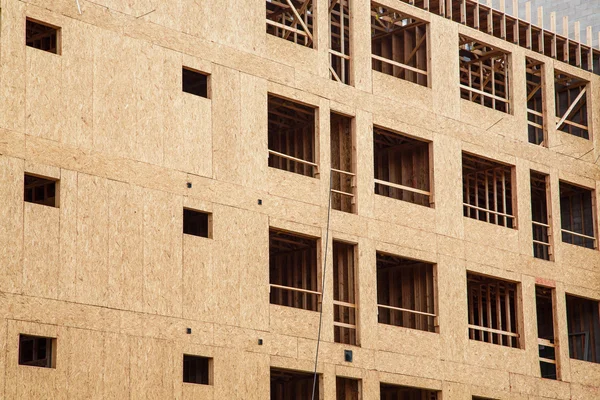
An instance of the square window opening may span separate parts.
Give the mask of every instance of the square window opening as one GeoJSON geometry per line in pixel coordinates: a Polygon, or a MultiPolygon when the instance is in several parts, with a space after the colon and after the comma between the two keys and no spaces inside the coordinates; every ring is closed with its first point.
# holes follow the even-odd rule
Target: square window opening
{"type": "Polygon", "coordinates": [[[53,207],[58,207],[58,198],[57,194],[58,184],[57,180],[29,174],[24,174],[24,201],[37,204],[53,207]]]}
{"type": "Polygon", "coordinates": [[[570,358],[596,363],[600,363],[600,322],[599,301],[574,296],[567,294],[566,297],[567,317],[569,341],[569,348],[570,358]]]}
{"type": "Polygon", "coordinates": [[[519,298],[516,283],[490,277],[479,275],[467,272],[467,280],[469,335],[470,339],[515,348],[521,348],[519,315],[520,311],[519,298]]]}
{"type": "Polygon", "coordinates": [[[588,123],[587,91],[589,82],[580,78],[559,71],[555,71],[555,99],[557,130],[579,137],[586,139],[590,139],[588,123]]]}
{"type": "Polygon", "coordinates": [[[371,20],[372,66],[373,70],[405,80],[423,86],[428,86],[428,24],[414,17],[371,1],[371,20]]]}
{"type": "Polygon", "coordinates": [[[361,382],[359,379],[355,379],[336,376],[336,400],[362,400],[361,389],[361,382]]]}
{"type": "Polygon", "coordinates": [[[270,282],[270,304],[292,307],[312,311],[319,311],[320,289],[320,279],[318,275],[318,253],[317,249],[318,239],[271,229],[269,233],[269,260],[270,282]]]}
{"type": "Polygon", "coordinates": [[[562,242],[592,249],[597,248],[597,242],[595,232],[594,199],[593,190],[566,183],[561,181],[560,186],[561,226],[562,242]]]}
{"type": "Polygon", "coordinates": [[[184,67],[182,69],[182,88],[183,92],[189,93],[200,97],[209,98],[209,75],[207,74],[184,67]]]}
{"type": "Polygon", "coordinates": [[[509,68],[508,69],[509,53],[487,44],[478,42],[473,39],[459,35],[459,51],[460,77],[461,98],[501,112],[510,113],[509,68]]]}
{"type": "Polygon", "coordinates": [[[60,54],[60,28],[27,18],[26,21],[26,46],[56,54],[60,54]]]}
{"type": "Polygon", "coordinates": [[[194,210],[184,208],[183,213],[183,233],[190,235],[203,237],[208,238],[212,238],[212,214],[194,210]]]}
{"type": "Polygon", "coordinates": [[[430,159],[429,150],[430,143],[416,139],[375,126],[373,130],[374,142],[374,178],[376,194],[424,206],[431,207],[430,159]]]}
{"type": "Polygon", "coordinates": [[[212,385],[211,370],[212,358],[190,355],[183,355],[183,382],[188,383],[207,385],[212,385]]]}
{"type": "Polygon", "coordinates": [[[54,354],[56,346],[56,338],[34,336],[21,334],[19,336],[19,365],[31,366],[47,368],[56,368],[54,354]]]}
{"type": "Polygon", "coordinates": [[[516,228],[516,219],[513,212],[513,204],[515,200],[513,194],[513,179],[512,175],[514,167],[473,155],[463,153],[462,159],[463,165],[463,206],[464,216],[486,222],[510,228],[516,228]]]}
{"type": "Polygon", "coordinates": [[[270,0],[266,0],[266,32],[275,36],[306,47],[313,48],[314,44],[313,33],[313,21],[314,17],[313,4],[313,0],[299,0],[288,3],[284,2],[270,0]]]}
{"type": "Polygon", "coordinates": [[[316,156],[317,152],[315,135],[316,117],[316,108],[272,95],[268,95],[268,142],[269,156],[268,163],[269,167],[275,168],[311,177],[318,177],[318,166],[316,162],[316,156]]]}
{"type": "Polygon", "coordinates": [[[377,274],[377,287],[378,319],[379,323],[432,332],[438,332],[436,309],[436,281],[434,265],[426,262],[404,258],[398,256],[377,252],[376,256],[377,274]]]}
{"type": "MultiPolygon", "coordinates": [[[[301,400],[310,399],[312,395],[313,381],[314,376],[312,373],[276,368],[270,368],[270,400],[301,400]]],[[[315,388],[315,398],[319,400],[320,382],[320,375],[317,375],[317,380],[315,388]]]]}

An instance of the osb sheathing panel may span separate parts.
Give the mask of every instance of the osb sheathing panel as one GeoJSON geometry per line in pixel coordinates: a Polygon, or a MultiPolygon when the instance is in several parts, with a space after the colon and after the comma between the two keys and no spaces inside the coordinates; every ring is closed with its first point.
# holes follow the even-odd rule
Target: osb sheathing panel
{"type": "Polygon", "coordinates": [[[23,171],[24,164],[22,160],[2,156],[0,159],[0,179],[2,183],[0,186],[0,196],[3,207],[2,212],[2,218],[3,222],[0,226],[0,248],[4,249],[0,253],[0,264],[2,267],[2,274],[0,282],[0,288],[5,292],[20,292],[22,285],[23,237],[24,233],[23,216],[23,171]]]}

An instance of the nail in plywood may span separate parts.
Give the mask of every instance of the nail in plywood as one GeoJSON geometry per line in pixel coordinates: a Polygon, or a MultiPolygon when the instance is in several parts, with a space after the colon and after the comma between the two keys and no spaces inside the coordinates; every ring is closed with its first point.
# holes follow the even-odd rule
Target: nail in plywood
{"type": "Polygon", "coordinates": [[[567,319],[569,338],[569,346],[570,358],[597,363],[600,363],[600,317],[599,302],[595,300],[586,299],[566,294],[567,319]]]}
{"type": "Polygon", "coordinates": [[[27,18],[26,23],[26,44],[27,46],[42,50],[56,54],[60,54],[60,28],[49,25],[39,21],[35,21],[31,19],[27,18]]]}
{"type": "Polygon", "coordinates": [[[318,311],[320,296],[318,277],[317,250],[317,239],[275,230],[269,230],[269,260],[270,282],[270,303],[274,304],[314,311],[318,311]]]}
{"type": "Polygon", "coordinates": [[[334,342],[354,345],[358,345],[357,332],[357,326],[358,312],[356,295],[357,290],[355,245],[337,241],[333,241],[333,290],[334,294],[333,298],[334,310],[334,342]]]}
{"type": "Polygon", "coordinates": [[[508,62],[509,54],[490,45],[478,42],[460,34],[459,43],[460,85],[462,98],[505,113],[510,113],[510,106],[509,73],[508,62]]]}
{"type": "Polygon", "coordinates": [[[266,0],[266,31],[267,33],[307,47],[313,47],[313,0],[266,0]]]}
{"type": "Polygon", "coordinates": [[[331,156],[332,180],[331,201],[333,209],[356,214],[356,156],[355,139],[352,118],[331,112],[330,121],[331,156]]]}
{"type": "Polygon", "coordinates": [[[428,86],[428,24],[409,15],[405,15],[393,9],[385,7],[375,2],[371,2],[372,64],[373,70],[397,77],[424,86],[428,86]]]}
{"type": "Polygon", "coordinates": [[[57,185],[58,181],[51,179],[28,174],[24,174],[24,201],[48,206],[53,207],[58,207],[57,185]]]}
{"type": "Polygon", "coordinates": [[[468,321],[469,333],[469,339],[481,341],[503,346],[521,348],[519,319],[518,315],[519,309],[519,297],[517,293],[517,287],[515,283],[499,279],[479,275],[467,272],[468,321]]]}
{"type": "Polygon", "coordinates": [[[336,379],[336,400],[362,400],[361,389],[361,384],[360,380],[356,379],[347,378],[338,376],[336,379]]]}
{"type": "MultiPolygon", "coordinates": [[[[275,368],[271,368],[270,373],[270,400],[301,400],[310,399],[312,395],[313,381],[313,374],[311,373],[275,368]]],[[[315,399],[319,399],[319,375],[317,375],[317,383],[315,389],[315,399]]]]}
{"type": "Polygon", "coordinates": [[[188,383],[207,385],[212,385],[212,378],[211,369],[212,359],[205,357],[183,354],[183,382],[188,383]]]}
{"type": "Polygon", "coordinates": [[[534,257],[546,260],[552,260],[553,254],[551,236],[552,231],[550,219],[549,198],[549,176],[535,171],[530,171],[531,204],[532,216],[533,248],[533,253],[534,257]]]}
{"type": "Polygon", "coordinates": [[[432,332],[437,332],[436,297],[436,281],[434,265],[420,261],[408,259],[393,255],[377,252],[376,258],[377,270],[377,286],[378,322],[391,325],[432,332]]]}
{"type": "Polygon", "coordinates": [[[350,52],[351,48],[350,5],[350,0],[329,0],[329,18],[330,40],[329,59],[330,57],[330,74],[332,79],[338,82],[350,85],[352,84],[351,65],[351,56],[350,52]]]}
{"type": "Polygon", "coordinates": [[[438,392],[430,390],[418,388],[382,383],[380,383],[380,400],[438,400],[438,392]]]}
{"type": "Polygon", "coordinates": [[[56,344],[56,338],[33,336],[21,334],[19,336],[19,365],[31,366],[47,368],[56,368],[55,352],[56,344]]]}
{"type": "Polygon", "coordinates": [[[464,216],[486,222],[510,228],[516,228],[516,221],[513,211],[514,192],[512,187],[514,180],[512,176],[514,167],[468,154],[463,152],[463,202],[464,216]]]}
{"type": "Polygon", "coordinates": [[[590,139],[588,123],[588,109],[587,94],[589,81],[555,70],[555,81],[556,129],[566,133],[586,139],[590,139]]]}
{"type": "Polygon", "coordinates": [[[543,84],[544,64],[536,60],[526,57],[526,78],[528,127],[528,137],[529,143],[545,146],[547,147],[546,132],[544,122],[544,91],[545,89],[543,84]]]}
{"type": "Polygon", "coordinates": [[[315,137],[315,108],[311,107],[272,95],[268,95],[268,132],[269,166],[307,176],[313,177],[318,174],[318,166],[316,162],[315,137]]]}
{"type": "Polygon", "coordinates": [[[568,243],[588,248],[595,249],[597,245],[594,209],[594,195],[591,189],[585,188],[560,181],[560,190],[561,222],[562,241],[568,243]]]}
{"type": "Polygon", "coordinates": [[[558,364],[556,359],[557,349],[554,325],[555,320],[554,315],[555,303],[554,299],[555,293],[551,288],[536,285],[536,309],[537,319],[538,341],[538,349],[540,361],[540,372],[542,378],[553,379],[557,379],[558,364]]]}
{"type": "Polygon", "coordinates": [[[400,134],[378,127],[374,127],[374,171],[375,193],[381,195],[425,206],[430,206],[431,195],[430,186],[430,176],[429,143],[400,134]]]}

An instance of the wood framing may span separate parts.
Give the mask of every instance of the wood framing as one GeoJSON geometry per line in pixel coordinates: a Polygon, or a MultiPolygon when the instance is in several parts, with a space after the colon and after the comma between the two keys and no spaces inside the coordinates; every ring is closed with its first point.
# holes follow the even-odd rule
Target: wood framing
{"type": "Polygon", "coordinates": [[[487,44],[481,43],[465,36],[459,35],[459,53],[460,85],[462,98],[505,113],[510,113],[510,100],[509,57],[508,53],[487,44]]]}
{"type": "MultiPolygon", "coordinates": [[[[313,378],[313,374],[308,372],[296,371],[272,367],[270,371],[270,400],[304,400],[312,398],[313,378]]],[[[319,383],[317,383],[315,393],[315,398],[320,400],[319,393],[319,383]]],[[[321,376],[317,375],[318,382],[321,376]]]]}
{"type": "Polygon", "coordinates": [[[320,285],[320,268],[318,268],[317,239],[272,229],[269,232],[269,265],[270,287],[270,302],[274,304],[314,311],[318,311],[321,296],[320,285]]]}
{"type": "Polygon", "coordinates": [[[336,400],[362,400],[361,385],[361,381],[358,379],[347,378],[338,376],[336,379],[336,400]]]}
{"type": "Polygon", "coordinates": [[[330,69],[330,73],[332,80],[352,86],[351,61],[351,31],[350,0],[329,0],[329,6],[328,10],[329,14],[330,48],[329,47],[330,69]]]}
{"type": "Polygon", "coordinates": [[[359,345],[357,326],[358,326],[357,282],[356,255],[355,253],[356,245],[346,243],[334,240],[332,249],[333,261],[333,294],[334,316],[334,342],[352,345],[359,345]]]}
{"type": "Polygon", "coordinates": [[[561,181],[560,182],[561,229],[563,242],[593,249],[597,249],[597,232],[594,206],[595,198],[593,190],[561,181]]]}
{"type": "Polygon", "coordinates": [[[517,291],[517,284],[512,282],[467,272],[467,281],[469,336],[470,340],[476,340],[503,346],[521,348],[520,322],[520,297],[517,291]]]}
{"type": "Polygon", "coordinates": [[[533,252],[534,257],[549,261],[553,259],[553,244],[552,235],[551,214],[549,206],[551,197],[550,188],[549,176],[535,171],[530,171],[531,207],[532,216],[533,252]]]}
{"type": "Polygon", "coordinates": [[[438,392],[426,389],[381,383],[380,386],[380,400],[438,400],[438,392]]]}
{"type": "Polygon", "coordinates": [[[557,359],[558,349],[555,333],[555,291],[551,288],[536,285],[536,313],[537,317],[538,347],[540,362],[540,376],[547,379],[559,379],[559,363],[557,359]]]}
{"type": "Polygon", "coordinates": [[[567,318],[569,337],[569,348],[570,358],[597,363],[600,363],[600,317],[599,302],[596,300],[587,299],[567,294],[566,296],[567,318]]]}
{"type": "Polygon", "coordinates": [[[466,153],[463,153],[463,202],[464,216],[486,222],[510,228],[516,228],[516,218],[514,214],[514,203],[515,199],[513,187],[514,177],[513,179],[514,167],[466,153]]]}
{"type": "Polygon", "coordinates": [[[59,207],[58,196],[58,191],[59,181],[52,179],[25,173],[24,178],[24,201],[52,207],[59,207]]]}
{"type": "Polygon", "coordinates": [[[374,152],[374,173],[375,193],[381,195],[425,206],[431,206],[432,204],[430,151],[430,143],[423,141],[376,126],[373,128],[374,152]]]}
{"type": "Polygon", "coordinates": [[[316,161],[316,140],[315,136],[316,126],[315,108],[287,99],[268,94],[268,132],[269,166],[280,169],[311,177],[318,177],[318,165],[316,161]]]}
{"type": "Polygon", "coordinates": [[[56,54],[60,54],[60,28],[43,22],[27,18],[26,23],[25,41],[27,46],[42,50],[56,54]]]}
{"type": "Polygon", "coordinates": [[[266,29],[267,33],[304,46],[312,48],[314,43],[313,34],[314,13],[313,10],[313,0],[266,0],[266,29]]]}
{"type": "Polygon", "coordinates": [[[331,196],[332,209],[352,213],[357,213],[356,202],[356,151],[354,129],[354,119],[337,113],[331,113],[330,118],[330,137],[331,159],[331,177],[332,181],[331,196]]]}
{"type": "Polygon", "coordinates": [[[580,78],[555,70],[555,94],[556,116],[556,129],[563,132],[586,139],[590,139],[588,120],[588,109],[587,94],[589,82],[580,78]]]}
{"type": "Polygon", "coordinates": [[[393,9],[385,7],[375,2],[371,2],[371,30],[372,64],[373,70],[380,72],[424,86],[428,86],[429,78],[428,67],[429,63],[428,48],[428,27],[427,23],[393,9]]]}
{"type": "Polygon", "coordinates": [[[393,255],[377,252],[377,289],[378,319],[379,323],[432,332],[438,332],[436,305],[437,299],[436,293],[437,281],[434,264],[408,259],[393,255]]]}
{"type": "Polygon", "coordinates": [[[545,110],[544,104],[545,98],[545,90],[543,78],[544,74],[544,64],[534,59],[526,57],[526,72],[527,106],[528,128],[528,139],[530,143],[547,147],[546,131],[544,114],[545,110]]]}

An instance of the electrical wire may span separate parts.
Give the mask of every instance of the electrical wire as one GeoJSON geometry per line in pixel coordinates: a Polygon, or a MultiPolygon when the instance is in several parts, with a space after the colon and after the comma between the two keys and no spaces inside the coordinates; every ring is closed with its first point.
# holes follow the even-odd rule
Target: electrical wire
{"type": "Polygon", "coordinates": [[[328,204],[325,245],[325,249],[323,265],[323,273],[321,299],[321,304],[319,318],[318,334],[317,339],[315,358],[313,380],[312,396],[311,399],[315,400],[315,396],[317,380],[317,369],[319,350],[320,343],[321,337],[322,319],[323,313],[323,302],[325,290],[325,285],[327,262],[327,258],[329,241],[330,219],[331,208],[332,186],[332,177],[333,171],[330,170],[329,183],[329,189],[328,204]]]}

